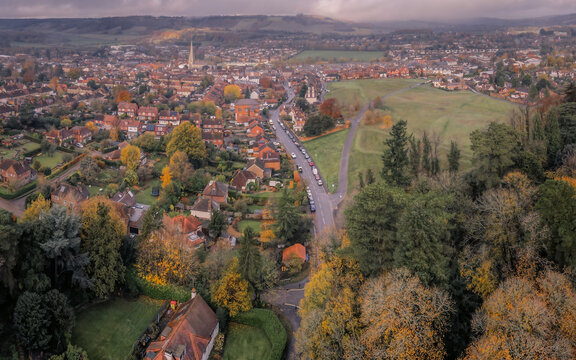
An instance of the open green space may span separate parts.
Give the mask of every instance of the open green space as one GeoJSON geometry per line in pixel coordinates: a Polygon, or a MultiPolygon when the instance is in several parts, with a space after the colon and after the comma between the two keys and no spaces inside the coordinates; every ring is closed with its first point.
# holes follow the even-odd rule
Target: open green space
{"type": "MultiPolygon", "coordinates": [[[[442,170],[448,166],[446,157],[452,140],[458,143],[462,156],[460,163],[463,170],[470,168],[472,155],[469,136],[473,130],[485,128],[491,121],[505,122],[516,107],[515,105],[469,92],[449,92],[428,87],[417,87],[385,99],[384,103],[387,108],[386,113],[391,115],[394,121],[406,120],[408,124],[408,132],[420,138],[425,130],[430,138],[439,140],[438,152],[442,170]]],[[[349,160],[349,190],[358,185],[358,172],[364,172],[370,167],[373,171],[378,177],[382,166],[381,157],[384,147],[383,142],[389,133],[389,129],[383,129],[378,126],[367,126],[361,125],[355,137],[349,160]]]]}
{"type": "Polygon", "coordinates": [[[235,323],[231,323],[229,327],[224,356],[224,360],[254,360],[267,359],[270,357],[271,347],[271,343],[262,329],[242,324],[235,323]]]}
{"type": "Polygon", "coordinates": [[[153,205],[158,201],[158,197],[152,196],[151,193],[152,188],[160,185],[160,181],[159,180],[155,180],[150,182],[141,188],[135,196],[136,202],[142,204],[149,205],[153,205]]]}
{"type": "Polygon", "coordinates": [[[56,151],[51,156],[47,154],[42,154],[34,158],[33,161],[39,161],[42,166],[43,167],[47,167],[51,169],[55,167],[59,164],[64,162],[63,157],[67,154],[61,151],[56,151]]]}
{"type": "Polygon", "coordinates": [[[123,359],[129,355],[133,344],[147,327],[161,307],[162,301],[142,297],[136,300],[117,299],[104,303],[96,305],[78,314],[72,336],[72,343],[79,345],[86,350],[90,359],[112,360],[123,359]]]}
{"type": "Polygon", "coordinates": [[[312,157],[322,176],[323,176],[330,191],[336,190],[338,185],[338,177],[343,146],[349,131],[348,129],[329,134],[313,140],[308,141],[303,144],[312,157]],[[333,183],[335,187],[331,187],[333,183]]]}
{"type": "Polygon", "coordinates": [[[21,145],[11,148],[3,148],[5,147],[0,148],[0,156],[4,157],[5,158],[14,159],[18,153],[21,156],[26,152],[38,149],[40,148],[40,144],[33,142],[29,141],[21,145]]]}
{"type": "Polygon", "coordinates": [[[326,95],[327,98],[335,98],[341,106],[344,117],[352,117],[366,104],[378,96],[383,96],[421,82],[424,80],[418,79],[366,79],[364,80],[349,80],[329,83],[327,87],[329,91],[326,95]]]}
{"type": "Polygon", "coordinates": [[[246,228],[251,227],[254,231],[259,233],[261,230],[261,221],[255,220],[240,220],[242,221],[238,222],[237,227],[239,232],[243,233],[246,228]]]}
{"type": "Polygon", "coordinates": [[[233,318],[229,328],[224,351],[224,360],[244,360],[259,359],[278,360],[282,359],[283,353],[288,338],[285,328],[276,314],[270,310],[256,308],[241,314],[233,318]]]}
{"type": "Polygon", "coordinates": [[[385,57],[385,53],[381,51],[362,51],[330,50],[306,50],[301,52],[289,60],[296,62],[303,62],[312,63],[322,61],[334,63],[353,62],[369,62],[376,61],[385,57]]]}

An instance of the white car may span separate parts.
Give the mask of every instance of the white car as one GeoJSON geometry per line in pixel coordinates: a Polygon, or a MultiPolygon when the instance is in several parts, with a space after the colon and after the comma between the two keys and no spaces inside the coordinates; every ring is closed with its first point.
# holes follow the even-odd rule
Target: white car
{"type": "Polygon", "coordinates": [[[317,181],[318,185],[321,186],[323,185],[323,181],[321,179],[317,181]]]}
{"type": "Polygon", "coordinates": [[[296,157],[297,157],[295,153],[291,153],[291,157],[294,159],[296,159],[296,157]]]}

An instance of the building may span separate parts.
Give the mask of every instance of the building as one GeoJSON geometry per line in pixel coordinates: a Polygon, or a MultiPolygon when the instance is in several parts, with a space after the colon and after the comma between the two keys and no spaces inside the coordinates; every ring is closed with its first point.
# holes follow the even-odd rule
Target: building
{"type": "Polygon", "coordinates": [[[44,134],[44,138],[48,141],[57,145],[61,146],[67,143],[73,142],[74,141],[74,137],[71,131],[67,129],[62,129],[60,130],[54,129],[44,134]]]}
{"type": "Polygon", "coordinates": [[[212,212],[216,210],[220,211],[220,204],[216,201],[206,197],[199,197],[195,202],[190,208],[190,214],[200,219],[205,220],[210,220],[211,218],[212,212]]]}
{"type": "Polygon", "coordinates": [[[257,178],[255,174],[250,171],[246,170],[237,170],[234,174],[231,180],[231,185],[236,189],[240,191],[246,191],[247,187],[250,183],[257,184],[257,178]]]}
{"type": "Polygon", "coordinates": [[[306,252],[306,249],[304,245],[297,243],[293,245],[284,249],[282,255],[282,261],[284,264],[288,264],[292,259],[297,258],[301,260],[302,262],[306,262],[308,259],[306,252]]]}
{"type": "Polygon", "coordinates": [[[13,160],[11,159],[5,159],[0,162],[0,180],[4,184],[9,184],[13,185],[20,186],[24,185],[35,179],[36,175],[36,171],[31,168],[27,163],[13,160]]]}
{"type": "Polygon", "coordinates": [[[163,125],[167,125],[178,126],[180,123],[180,115],[178,112],[170,110],[161,110],[158,116],[159,122],[159,124],[163,125]]]}
{"type": "Polygon", "coordinates": [[[74,186],[67,183],[61,183],[56,190],[52,192],[51,197],[51,202],[54,204],[66,206],[73,208],[75,208],[79,205],[84,201],[89,199],[90,194],[87,188],[83,185],[78,185],[74,186]]]}
{"type": "Polygon", "coordinates": [[[203,197],[211,199],[219,203],[227,203],[228,193],[228,185],[224,183],[218,181],[210,180],[209,184],[205,188],[202,194],[203,197]]]}
{"type": "Polygon", "coordinates": [[[158,118],[158,108],[154,107],[141,107],[138,111],[138,120],[141,121],[156,121],[158,118]]]}
{"type": "Polygon", "coordinates": [[[258,101],[253,99],[240,99],[235,102],[235,120],[237,124],[243,124],[247,126],[250,122],[255,121],[260,121],[261,119],[259,105],[258,101]]]}
{"type": "Polygon", "coordinates": [[[145,358],[147,360],[207,360],[213,347],[215,339],[219,331],[219,323],[215,313],[204,300],[204,299],[193,290],[191,300],[181,305],[173,315],[156,340],[148,345],[145,358]]]}
{"type": "Polygon", "coordinates": [[[126,102],[121,102],[118,104],[118,108],[117,112],[119,116],[124,115],[128,116],[129,117],[135,117],[138,113],[138,105],[134,103],[126,102]]]}
{"type": "Polygon", "coordinates": [[[165,214],[163,215],[164,233],[166,235],[171,235],[168,237],[181,241],[181,243],[193,248],[198,248],[205,244],[205,237],[202,228],[202,222],[196,216],[192,215],[187,216],[179,215],[172,217],[165,214]]]}
{"type": "Polygon", "coordinates": [[[92,140],[92,133],[87,127],[83,126],[75,126],[69,130],[75,143],[79,143],[84,144],[91,140],[92,140]]]}

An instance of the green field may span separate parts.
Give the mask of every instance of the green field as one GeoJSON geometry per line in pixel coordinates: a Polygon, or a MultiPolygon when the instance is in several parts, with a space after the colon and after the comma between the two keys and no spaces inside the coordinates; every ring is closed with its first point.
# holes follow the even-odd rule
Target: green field
{"type": "Polygon", "coordinates": [[[154,180],[149,183],[143,187],[142,188],[135,196],[136,202],[142,204],[149,205],[153,205],[158,201],[158,197],[153,196],[151,195],[151,191],[154,186],[158,186],[160,185],[160,181],[158,180],[154,180]]]}
{"type": "Polygon", "coordinates": [[[61,151],[57,151],[51,156],[46,155],[48,154],[43,154],[38,156],[33,159],[34,163],[36,161],[38,161],[41,163],[42,167],[47,167],[51,169],[52,169],[58,165],[59,163],[63,163],[63,158],[66,153],[65,153],[61,151]]]}
{"type": "Polygon", "coordinates": [[[264,331],[260,328],[245,325],[232,322],[230,324],[226,341],[224,356],[224,360],[253,360],[268,359],[270,356],[271,348],[271,344],[264,331]]]}
{"type": "Polygon", "coordinates": [[[371,101],[378,96],[383,96],[418,83],[424,81],[419,79],[368,79],[366,80],[349,80],[338,82],[333,82],[328,84],[328,89],[327,98],[336,98],[342,109],[344,116],[349,117],[354,116],[360,108],[371,101]],[[354,109],[355,104],[358,108],[354,109]]]}
{"type": "MultiPolygon", "coordinates": [[[[471,165],[471,154],[469,136],[472,131],[484,128],[492,121],[505,122],[517,105],[512,104],[467,92],[448,92],[428,87],[418,87],[387,98],[384,103],[388,108],[387,113],[391,115],[394,121],[402,119],[408,121],[408,132],[420,137],[425,130],[429,136],[440,138],[438,151],[442,169],[446,169],[447,163],[446,156],[452,139],[457,142],[462,152],[461,169],[468,169],[471,165]]],[[[377,126],[364,126],[360,125],[354,141],[349,161],[349,190],[358,184],[358,172],[371,168],[378,177],[382,167],[381,156],[383,149],[383,141],[389,133],[389,129],[382,129],[377,126]]]]}
{"type": "Polygon", "coordinates": [[[239,232],[243,233],[244,231],[247,227],[251,227],[255,232],[259,233],[261,230],[261,221],[255,220],[240,220],[242,221],[238,222],[237,227],[239,232]]]}
{"type": "Polygon", "coordinates": [[[137,300],[116,299],[105,303],[96,305],[78,314],[75,327],[72,336],[72,343],[80,346],[86,350],[90,359],[112,360],[123,359],[129,355],[133,344],[147,327],[161,307],[162,301],[142,297],[137,300]]]}
{"type": "Polygon", "coordinates": [[[304,62],[311,63],[321,61],[334,63],[353,62],[369,62],[376,61],[385,57],[385,53],[380,51],[357,51],[335,50],[306,50],[301,52],[289,60],[296,63],[304,62]]]}
{"type": "Polygon", "coordinates": [[[341,155],[344,144],[349,130],[345,130],[334,133],[312,140],[308,141],[303,144],[312,157],[322,176],[323,176],[330,191],[336,190],[338,185],[338,175],[340,167],[341,155]],[[332,184],[336,184],[333,189],[332,184]]]}
{"type": "Polygon", "coordinates": [[[11,159],[15,158],[16,154],[18,153],[21,155],[26,152],[34,150],[40,148],[40,144],[30,141],[26,143],[16,147],[8,149],[9,148],[0,148],[0,156],[11,159]]]}

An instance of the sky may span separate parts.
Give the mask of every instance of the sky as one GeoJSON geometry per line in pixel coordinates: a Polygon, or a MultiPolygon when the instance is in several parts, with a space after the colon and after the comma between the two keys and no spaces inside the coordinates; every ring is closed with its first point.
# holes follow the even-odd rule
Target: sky
{"type": "Polygon", "coordinates": [[[433,20],[444,20],[482,17],[517,18],[576,13],[576,0],[292,0],[288,1],[284,0],[0,0],[0,18],[87,17],[127,16],[132,15],[196,16],[219,15],[294,15],[299,13],[332,17],[336,19],[356,21],[433,20]]]}

